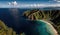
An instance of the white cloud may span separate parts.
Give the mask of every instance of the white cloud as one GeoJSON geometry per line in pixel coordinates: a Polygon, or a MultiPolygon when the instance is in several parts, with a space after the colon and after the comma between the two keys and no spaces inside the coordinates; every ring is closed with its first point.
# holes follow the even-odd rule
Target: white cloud
{"type": "Polygon", "coordinates": [[[53,1],[60,2],[60,0],[55,0],[53,1]]]}
{"type": "Polygon", "coordinates": [[[59,2],[60,2],[60,1],[56,1],[59,2]]]}
{"type": "Polygon", "coordinates": [[[17,2],[15,1],[11,3],[13,4],[11,5],[17,5],[17,2]]]}
{"type": "Polygon", "coordinates": [[[8,5],[12,6],[16,6],[17,4],[17,2],[15,1],[13,2],[8,2],[8,5]]]}
{"type": "Polygon", "coordinates": [[[9,3],[8,1],[8,5],[11,5],[10,1],[9,3]]]}
{"type": "Polygon", "coordinates": [[[0,4],[0,8],[40,8],[51,7],[60,7],[60,3],[47,3],[49,4],[45,3],[43,3],[37,4],[39,3],[35,4],[26,4],[28,3],[20,4],[22,3],[17,4],[16,0],[15,2],[10,2],[7,4],[3,4],[5,3],[0,4]],[[13,4],[12,5],[12,3],[13,3],[13,4]],[[9,4],[9,5],[8,6],[8,4],[9,4]]]}
{"type": "Polygon", "coordinates": [[[56,1],[58,0],[53,0],[56,1]]]}

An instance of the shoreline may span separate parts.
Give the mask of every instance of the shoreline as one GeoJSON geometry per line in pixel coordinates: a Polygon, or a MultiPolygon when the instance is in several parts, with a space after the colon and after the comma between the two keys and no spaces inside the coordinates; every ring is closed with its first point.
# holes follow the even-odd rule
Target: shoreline
{"type": "Polygon", "coordinates": [[[54,30],[55,35],[58,35],[58,32],[57,31],[52,24],[54,23],[48,20],[44,20],[46,19],[42,20],[38,20],[46,23],[52,28],[53,32],[54,30]]]}

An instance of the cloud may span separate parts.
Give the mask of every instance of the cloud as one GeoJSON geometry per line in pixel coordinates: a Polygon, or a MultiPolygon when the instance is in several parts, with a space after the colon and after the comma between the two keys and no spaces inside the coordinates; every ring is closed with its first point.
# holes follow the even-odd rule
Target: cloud
{"type": "Polygon", "coordinates": [[[51,7],[60,7],[60,3],[35,3],[37,4],[33,3],[32,4],[26,3],[21,4],[23,3],[18,3],[15,1],[13,2],[9,2],[5,4],[3,3],[1,4],[0,2],[0,8],[40,8],[51,7]]]}
{"type": "Polygon", "coordinates": [[[10,1],[9,3],[8,1],[8,5],[11,5],[10,1]]]}
{"type": "Polygon", "coordinates": [[[60,2],[60,0],[55,0],[53,1],[60,2]]]}
{"type": "Polygon", "coordinates": [[[8,5],[16,6],[17,4],[17,2],[15,1],[13,2],[8,2],[8,5]]]}
{"type": "Polygon", "coordinates": [[[60,7],[60,4],[56,3],[57,4],[24,4],[20,5],[20,8],[40,8],[51,7],[60,7]]]}
{"type": "Polygon", "coordinates": [[[53,0],[56,1],[58,0],[53,0]]]}
{"type": "Polygon", "coordinates": [[[56,1],[59,2],[60,2],[60,1],[56,1]]]}
{"type": "Polygon", "coordinates": [[[14,5],[17,5],[17,2],[15,1],[11,3],[14,5]]]}

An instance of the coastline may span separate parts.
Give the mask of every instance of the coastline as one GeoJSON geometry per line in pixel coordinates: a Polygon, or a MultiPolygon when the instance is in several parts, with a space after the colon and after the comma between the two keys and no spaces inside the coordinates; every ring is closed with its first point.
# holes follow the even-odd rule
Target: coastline
{"type": "Polygon", "coordinates": [[[54,30],[55,35],[58,35],[58,33],[56,29],[54,28],[52,24],[54,23],[52,22],[44,19],[42,20],[37,20],[40,21],[47,23],[51,28],[53,32],[54,30]]]}

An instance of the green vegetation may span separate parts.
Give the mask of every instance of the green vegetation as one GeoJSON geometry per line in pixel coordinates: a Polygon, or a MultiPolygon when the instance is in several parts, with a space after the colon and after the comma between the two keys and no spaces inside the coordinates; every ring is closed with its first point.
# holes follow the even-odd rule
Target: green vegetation
{"type": "Polygon", "coordinates": [[[53,25],[55,27],[59,34],[60,34],[60,10],[45,10],[33,9],[35,10],[30,10],[29,12],[28,9],[26,13],[25,11],[23,14],[24,17],[27,17],[27,19],[34,20],[42,20],[40,19],[47,20],[53,22],[52,26],[53,25]]]}
{"type": "Polygon", "coordinates": [[[5,23],[0,20],[0,35],[17,35],[15,31],[14,32],[12,28],[9,28],[4,24],[5,23]]]}

